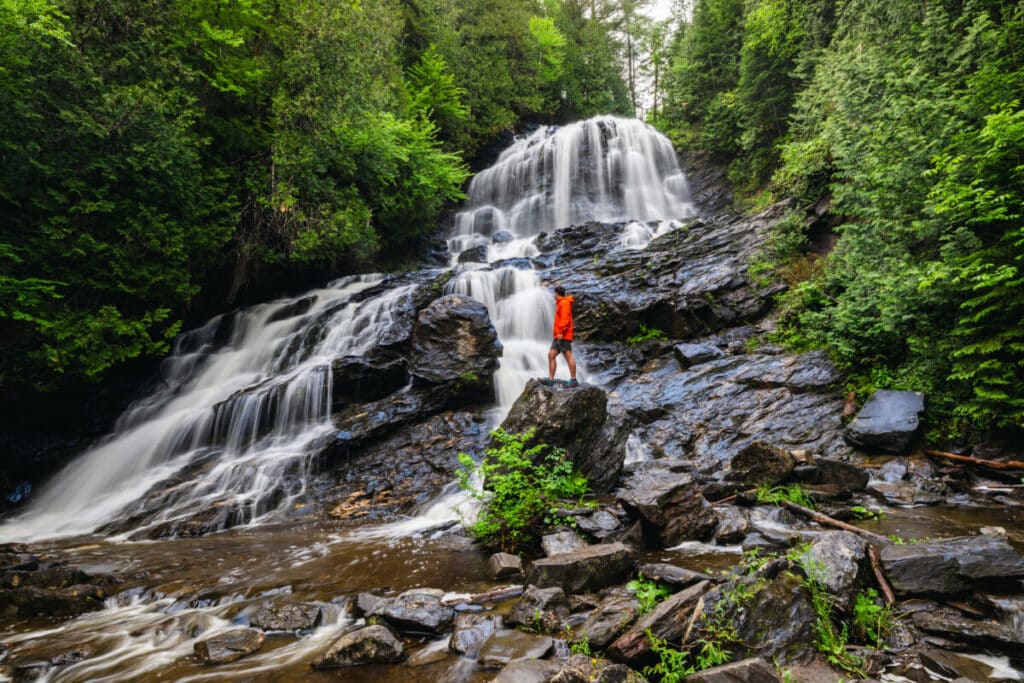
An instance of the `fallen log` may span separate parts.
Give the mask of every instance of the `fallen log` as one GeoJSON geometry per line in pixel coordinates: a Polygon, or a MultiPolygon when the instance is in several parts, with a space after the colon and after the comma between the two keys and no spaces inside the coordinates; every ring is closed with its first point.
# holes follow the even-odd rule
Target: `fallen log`
{"type": "Polygon", "coordinates": [[[857,534],[874,542],[886,544],[890,543],[889,539],[885,537],[833,518],[787,500],[783,500],[779,505],[810,519],[820,524],[847,531],[857,534]]]}
{"type": "Polygon", "coordinates": [[[895,595],[880,566],[880,559],[878,551],[873,545],[868,545],[868,553],[873,573],[880,588],[886,605],[892,605],[895,601],[895,595]]]}
{"type": "Polygon", "coordinates": [[[942,451],[929,449],[925,449],[924,453],[931,456],[938,457],[959,462],[995,469],[1003,470],[1024,469],[1024,462],[1018,461],[996,461],[959,455],[942,451]]]}

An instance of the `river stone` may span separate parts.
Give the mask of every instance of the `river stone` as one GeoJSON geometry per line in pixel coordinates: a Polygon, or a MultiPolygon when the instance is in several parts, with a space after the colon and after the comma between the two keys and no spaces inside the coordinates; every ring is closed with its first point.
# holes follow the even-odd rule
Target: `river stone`
{"type": "Polygon", "coordinates": [[[660,639],[677,642],[686,632],[694,608],[712,585],[708,581],[702,581],[669,597],[648,614],[642,617],[625,633],[620,636],[608,647],[607,654],[613,660],[629,663],[641,661],[650,651],[650,642],[647,636],[648,630],[660,639]]]}
{"type": "Polygon", "coordinates": [[[818,458],[812,464],[794,468],[793,472],[796,479],[802,483],[816,485],[834,485],[845,491],[861,491],[865,489],[870,478],[866,471],[850,463],[830,458],[818,458]]]}
{"type": "Polygon", "coordinates": [[[563,667],[555,676],[551,677],[548,683],[645,683],[645,679],[627,666],[610,662],[602,657],[579,654],[570,656],[563,667]]]}
{"type": "Polygon", "coordinates": [[[755,486],[761,484],[768,484],[773,485],[781,482],[787,478],[795,466],[795,460],[792,454],[786,450],[762,441],[755,441],[744,447],[737,455],[732,458],[727,478],[748,485],[755,486]]]}
{"type": "Polygon", "coordinates": [[[481,303],[467,296],[453,294],[436,299],[420,312],[412,335],[410,369],[414,376],[428,383],[436,384],[458,382],[470,387],[491,387],[491,376],[497,368],[502,348],[485,306],[481,303]]]}
{"type": "Polygon", "coordinates": [[[514,607],[512,613],[507,620],[509,624],[516,624],[531,628],[556,629],[563,620],[567,618],[570,612],[570,606],[564,591],[561,587],[540,588],[534,585],[529,585],[514,607]]]}
{"type": "Polygon", "coordinates": [[[713,508],[718,521],[714,536],[714,540],[721,545],[730,545],[740,543],[750,531],[750,521],[745,511],[740,508],[730,505],[713,508]]]}
{"type": "Polygon", "coordinates": [[[400,633],[429,633],[436,634],[445,631],[452,621],[454,614],[453,609],[441,603],[441,592],[427,589],[415,589],[404,592],[397,597],[382,599],[367,612],[367,616],[381,616],[400,633]]]}
{"type": "Polygon", "coordinates": [[[701,487],[690,474],[676,472],[654,463],[637,468],[624,479],[622,488],[616,492],[618,502],[632,515],[640,517],[647,528],[657,536],[665,547],[671,547],[687,540],[706,540],[711,537],[718,523],[713,508],[703,497],[701,487]]]}
{"type": "Polygon", "coordinates": [[[492,555],[489,559],[487,567],[487,575],[493,580],[521,575],[522,573],[522,561],[519,556],[506,553],[500,552],[492,555]]]}
{"type": "Polygon", "coordinates": [[[1024,577],[1024,558],[1004,540],[986,536],[970,536],[949,538],[920,543],[892,544],[885,546],[880,553],[882,566],[895,592],[902,595],[923,594],[956,594],[975,588],[993,589],[993,583],[1008,583],[1024,577]]]}
{"type": "Polygon", "coordinates": [[[316,605],[297,603],[284,603],[276,605],[264,605],[254,614],[250,621],[250,625],[265,631],[293,631],[314,629],[320,622],[322,617],[321,608],[316,605]]]}
{"type": "Polygon", "coordinates": [[[701,671],[690,675],[686,679],[687,683],[782,683],[774,668],[761,659],[757,658],[750,658],[737,662],[733,662],[701,671]]]}
{"type": "Polygon", "coordinates": [[[838,596],[847,607],[852,603],[857,583],[863,572],[867,555],[867,543],[865,539],[850,532],[842,531],[828,531],[821,534],[811,545],[801,558],[801,563],[810,573],[813,578],[817,580],[832,594],[838,596]]]}
{"type": "Polygon", "coordinates": [[[546,557],[550,557],[570,553],[579,550],[589,545],[573,531],[566,531],[543,536],[541,545],[546,557]]]}
{"type": "Polygon", "coordinates": [[[636,597],[631,595],[617,595],[613,594],[604,599],[575,631],[573,642],[588,642],[591,649],[602,650],[606,649],[620,632],[635,620],[638,615],[638,601],[636,597]]]}
{"type": "Polygon", "coordinates": [[[403,652],[402,644],[389,629],[381,625],[371,625],[344,634],[331,645],[327,651],[311,663],[314,669],[325,669],[363,664],[395,662],[401,660],[403,652]]]}
{"type": "Polygon", "coordinates": [[[552,677],[562,668],[563,662],[555,660],[535,660],[524,660],[511,662],[502,669],[496,677],[492,679],[492,683],[548,683],[552,677]]]}
{"type": "Polygon", "coordinates": [[[482,644],[502,626],[503,620],[500,615],[468,614],[458,614],[455,618],[454,629],[449,641],[448,649],[455,654],[463,655],[475,658],[482,644]]]}
{"type": "Polygon", "coordinates": [[[577,551],[550,557],[534,562],[527,582],[542,588],[558,586],[568,593],[592,591],[623,581],[633,570],[636,556],[635,550],[621,543],[590,545],[577,551]]]}
{"type": "Polygon", "coordinates": [[[583,532],[599,540],[605,539],[611,535],[622,530],[623,526],[619,518],[606,510],[598,510],[589,515],[580,515],[575,517],[577,527],[583,532]]]}
{"type": "Polygon", "coordinates": [[[480,649],[477,660],[482,668],[499,669],[514,661],[541,659],[551,652],[555,641],[549,636],[536,635],[516,630],[501,630],[491,635],[483,644],[480,649]]]}
{"type": "Polygon", "coordinates": [[[195,643],[194,648],[195,656],[205,664],[222,664],[234,661],[259,649],[263,644],[265,637],[263,633],[255,629],[247,628],[239,628],[225,632],[195,643]]]}
{"type": "Polygon", "coordinates": [[[638,573],[648,579],[661,582],[678,589],[685,588],[701,581],[715,581],[713,577],[707,574],[665,563],[646,563],[638,566],[638,573]]]}
{"type": "Polygon", "coordinates": [[[354,605],[355,616],[365,616],[370,614],[382,601],[387,599],[382,596],[369,592],[361,592],[355,599],[354,605]]]}
{"type": "MultiPolygon", "coordinates": [[[[607,396],[603,390],[592,385],[573,389],[542,384],[539,380],[531,379],[511,408],[501,427],[507,433],[522,433],[535,428],[535,435],[530,443],[563,448],[579,472],[585,476],[595,492],[606,492],[617,479],[625,456],[624,450],[596,448],[606,419],[607,396]]],[[[490,446],[498,446],[495,441],[490,446]]]]}
{"type": "Polygon", "coordinates": [[[930,612],[917,612],[912,617],[913,625],[920,630],[946,637],[958,642],[965,641],[1001,650],[1012,655],[1018,655],[1024,651],[1024,634],[1000,623],[993,621],[983,621],[966,618],[957,610],[943,608],[930,612]]]}
{"type": "Polygon", "coordinates": [[[458,259],[458,263],[469,263],[467,262],[488,264],[488,245],[482,244],[465,250],[460,253],[458,259]]]}
{"type": "Polygon", "coordinates": [[[682,368],[686,369],[699,364],[724,357],[725,353],[716,347],[708,344],[686,343],[678,344],[673,347],[673,353],[682,368]]]}
{"type": "Polygon", "coordinates": [[[854,444],[868,450],[877,450],[898,454],[907,452],[920,424],[919,418],[924,409],[924,396],[923,392],[879,390],[870,397],[844,432],[847,439],[854,444]]]}

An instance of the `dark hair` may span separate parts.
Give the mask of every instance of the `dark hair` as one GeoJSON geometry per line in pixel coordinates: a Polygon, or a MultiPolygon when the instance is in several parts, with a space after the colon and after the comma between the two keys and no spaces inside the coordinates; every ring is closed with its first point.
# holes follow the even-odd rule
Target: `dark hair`
{"type": "Polygon", "coordinates": [[[559,296],[565,296],[566,291],[564,287],[560,285],[557,285],[554,289],[555,294],[559,296]]]}

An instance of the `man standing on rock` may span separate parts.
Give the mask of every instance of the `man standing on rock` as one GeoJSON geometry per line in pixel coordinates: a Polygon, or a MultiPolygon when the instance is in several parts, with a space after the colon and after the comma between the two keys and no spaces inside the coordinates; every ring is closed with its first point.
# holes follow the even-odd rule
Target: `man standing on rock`
{"type": "Polygon", "coordinates": [[[556,302],[553,333],[554,339],[548,354],[549,364],[549,377],[547,383],[553,383],[557,364],[556,360],[559,353],[564,355],[570,371],[571,378],[566,385],[572,387],[578,386],[576,375],[576,364],[572,352],[571,344],[573,337],[573,317],[572,310],[573,296],[567,296],[563,286],[559,285],[554,288],[556,302]]]}

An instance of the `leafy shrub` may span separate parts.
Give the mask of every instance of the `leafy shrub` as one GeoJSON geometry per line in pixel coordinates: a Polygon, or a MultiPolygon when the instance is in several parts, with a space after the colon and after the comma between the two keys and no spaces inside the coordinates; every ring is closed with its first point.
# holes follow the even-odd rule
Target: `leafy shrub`
{"type": "Polygon", "coordinates": [[[534,544],[544,526],[552,523],[560,501],[567,499],[579,500],[589,492],[588,481],[577,472],[563,449],[542,444],[526,447],[536,434],[533,429],[521,434],[510,434],[499,428],[492,433],[498,447],[486,449],[484,458],[477,463],[466,452],[458,455],[461,466],[457,472],[458,485],[481,503],[477,519],[467,526],[469,533],[483,545],[511,552],[525,545],[534,544]],[[482,490],[474,482],[480,479],[485,483],[482,490]]]}
{"type": "Polygon", "coordinates": [[[667,597],[670,593],[667,587],[655,581],[646,579],[642,574],[638,574],[638,578],[627,583],[626,588],[635,594],[639,603],[639,614],[644,615],[651,611],[656,605],[667,597]]]}
{"type": "Polygon", "coordinates": [[[813,500],[804,488],[798,484],[794,484],[772,487],[767,484],[762,484],[758,486],[756,495],[759,502],[766,503],[770,503],[778,505],[785,501],[791,502],[801,506],[813,509],[814,505],[813,500]]]}
{"type": "Polygon", "coordinates": [[[652,327],[650,328],[643,324],[640,324],[640,332],[636,335],[627,338],[627,343],[631,345],[636,345],[653,340],[663,340],[667,337],[662,330],[652,327]]]}
{"type": "Polygon", "coordinates": [[[864,641],[878,648],[882,647],[883,640],[891,632],[895,625],[896,618],[892,607],[879,604],[879,595],[872,587],[857,593],[854,608],[853,624],[855,633],[864,641]]]}

